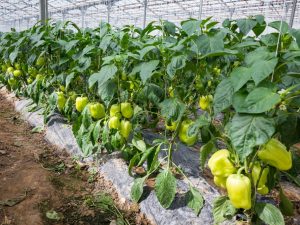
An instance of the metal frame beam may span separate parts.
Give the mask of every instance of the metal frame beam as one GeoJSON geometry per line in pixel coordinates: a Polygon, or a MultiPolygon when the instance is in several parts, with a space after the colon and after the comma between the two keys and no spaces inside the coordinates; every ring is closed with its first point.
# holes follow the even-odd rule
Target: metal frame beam
{"type": "Polygon", "coordinates": [[[297,6],[297,0],[293,0],[293,3],[291,13],[290,19],[289,23],[290,27],[293,27],[294,19],[297,6]]]}
{"type": "Polygon", "coordinates": [[[45,24],[48,18],[48,0],[40,0],[40,19],[42,24],[45,24]]]}

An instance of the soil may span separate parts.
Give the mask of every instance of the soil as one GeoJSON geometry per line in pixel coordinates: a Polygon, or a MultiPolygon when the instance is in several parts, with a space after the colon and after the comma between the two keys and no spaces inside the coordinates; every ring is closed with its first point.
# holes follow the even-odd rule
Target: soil
{"type": "Polygon", "coordinates": [[[95,192],[95,181],[98,176],[94,173],[88,172],[85,166],[78,164],[68,156],[60,152],[49,145],[44,141],[42,133],[34,133],[31,127],[20,119],[18,113],[14,112],[13,106],[0,94],[0,224],[22,225],[59,224],[67,225],[70,224],[109,224],[113,221],[122,224],[133,224],[132,220],[135,218],[135,214],[130,212],[121,212],[116,206],[109,195],[105,194],[105,190],[95,192]]]}

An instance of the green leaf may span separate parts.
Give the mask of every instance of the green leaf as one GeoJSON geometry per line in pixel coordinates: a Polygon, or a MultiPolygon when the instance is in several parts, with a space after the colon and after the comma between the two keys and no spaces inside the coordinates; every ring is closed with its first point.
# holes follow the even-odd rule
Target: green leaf
{"type": "Polygon", "coordinates": [[[117,93],[117,87],[118,89],[116,82],[113,80],[108,80],[100,86],[98,86],[98,94],[101,98],[105,104],[107,107],[113,99],[115,94],[117,93]]]}
{"type": "Polygon", "coordinates": [[[95,46],[90,45],[86,45],[84,49],[81,51],[79,51],[75,56],[74,54],[72,58],[75,60],[77,60],[84,56],[88,54],[93,50],[95,49],[95,46]]]}
{"type": "Polygon", "coordinates": [[[190,36],[195,33],[197,32],[197,33],[201,31],[200,24],[201,26],[201,21],[192,19],[191,20],[185,21],[183,21],[181,25],[182,25],[182,30],[189,36],[190,36]]]}
{"type": "Polygon", "coordinates": [[[260,43],[255,41],[243,41],[245,42],[238,43],[233,46],[233,48],[239,48],[254,47],[260,47],[260,43]]]}
{"type": "Polygon", "coordinates": [[[138,153],[134,155],[131,159],[129,163],[128,170],[129,175],[132,176],[133,176],[132,172],[132,168],[139,162],[140,158],[140,154],[138,153]]]}
{"type": "Polygon", "coordinates": [[[100,137],[101,133],[101,121],[99,121],[101,120],[97,121],[93,130],[93,134],[91,135],[93,135],[93,139],[95,143],[97,143],[100,137]]]}
{"type": "Polygon", "coordinates": [[[265,31],[266,27],[267,26],[265,21],[264,21],[261,23],[258,22],[254,28],[252,29],[256,36],[257,37],[263,33],[265,31]]]}
{"type": "Polygon", "coordinates": [[[50,211],[47,211],[46,213],[46,217],[51,220],[56,220],[57,221],[62,219],[64,217],[60,216],[60,214],[53,210],[50,211]]]}
{"type": "Polygon", "coordinates": [[[300,142],[300,131],[299,127],[300,123],[300,118],[298,115],[289,113],[290,112],[279,112],[278,115],[277,129],[280,134],[281,142],[285,144],[288,148],[294,144],[297,144],[295,143],[300,142]]]}
{"type": "Polygon", "coordinates": [[[215,52],[219,52],[224,50],[224,45],[223,36],[221,32],[219,32],[213,36],[209,36],[205,34],[200,35],[197,39],[194,40],[194,48],[192,45],[192,50],[196,52],[199,52],[204,55],[207,54],[215,52]],[[196,51],[195,49],[196,47],[196,51]]]}
{"type": "Polygon", "coordinates": [[[251,75],[256,85],[257,85],[271,74],[275,68],[277,64],[278,60],[277,58],[274,58],[270,60],[260,60],[254,63],[251,67],[251,75]]]}
{"type": "Polygon", "coordinates": [[[150,60],[152,61],[142,63],[140,69],[141,67],[140,74],[141,78],[143,83],[145,84],[148,79],[153,75],[153,72],[157,67],[159,63],[159,60],[150,60]]]}
{"type": "Polygon", "coordinates": [[[190,126],[189,127],[188,132],[188,136],[192,136],[197,135],[197,134],[199,131],[199,129],[205,126],[210,126],[211,122],[211,118],[206,114],[202,114],[204,115],[199,116],[194,123],[190,126]]]}
{"type": "Polygon", "coordinates": [[[140,53],[140,59],[142,60],[147,53],[157,48],[155,47],[157,46],[150,45],[152,46],[147,46],[142,49],[141,49],[139,53],[140,53]]]}
{"type": "Polygon", "coordinates": [[[44,126],[38,126],[34,127],[31,131],[33,133],[40,133],[44,131],[44,126]]]}
{"type": "Polygon", "coordinates": [[[200,59],[203,59],[209,57],[223,56],[226,55],[237,55],[239,52],[237,50],[223,49],[223,50],[211,52],[201,56],[200,59]]]}
{"type": "Polygon", "coordinates": [[[263,87],[259,87],[250,92],[248,96],[235,95],[233,99],[233,105],[236,111],[240,113],[251,113],[256,114],[265,112],[270,110],[277,104],[281,101],[280,95],[279,95],[268,88],[263,87]]]}
{"type": "Polygon", "coordinates": [[[151,153],[155,152],[156,149],[155,146],[151,146],[153,147],[148,148],[143,152],[140,160],[138,164],[137,165],[137,166],[141,166],[148,158],[151,154],[151,153]]]}
{"type": "Polygon", "coordinates": [[[73,40],[71,41],[67,43],[66,42],[66,46],[65,44],[64,47],[66,51],[67,52],[68,52],[75,47],[75,45],[80,41],[78,40],[73,40]]]}
{"type": "Polygon", "coordinates": [[[194,212],[198,215],[200,214],[202,207],[203,209],[204,204],[204,200],[202,195],[199,191],[199,190],[193,187],[190,187],[190,189],[187,194],[187,203],[188,207],[189,207],[194,210],[194,212]]]}
{"type": "Polygon", "coordinates": [[[275,125],[274,120],[263,116],[247,115],[236,114],[233,118],[229,126],[229,136],[234,147],[237,153],[242,161],[250,154],[252,153],[254,147],[265,143],[271,138],[275,131],[275,125]]]}
{"type": "Polygon", "coordinates": [[[284,219],[279,209],[274,206],[274,205],[267,203],[256,203],[255,207],[255,211],[260,219],[264,222],[269,225],[285,225],[284,219]]]}
{"type": "Polygon", "coordinates": [[[293,29],[292,28],[291,33],[296,40],[296,42],[299,48],[300,48],[300,29],[293,29]]]}
{"type": "Polygon", "coordinates": [[[217,86],[216,91],[214,96],[213,105],[215,114],[217,114],[223,110],[229,107],[232,103],[232,99],[234,91],[234,88],[229,78],[227,78],[220,82],[221,83],[217,86]]]}
{"type": "Polygon", "coordinates": [[[170,99],[165,99],[161,104],[160,102],[161,113],[164,118],[168,120],[171,120],[176,121],[181,118],[184,113],[186,109],[186,108],[185,104],[179,101],[179,99],[175,98],[168,98],[170,99]]]}
{"type": "Polygon", "coordinates": [[[141,197],[143,193],[143,189],[144,183],[147,177],[147,176],[140,178],[136,178],[134,181],[134,183],[131,189],[131,197],[133,201],[137,203],[141,197]]]}
{"type": "Polygon", "coordinates": [[[19,52],[19,48],[15,48],[13,52],[10,53],[9,58],[11,63],[15,63],[14,62],[17,57],[19,52]]]}
{"type": "Polygon", "coordinates": [[[87,128],[90,127],[90,126],[93,122],[92,118],[90,114],[90,111],[88,106],[86,106],[82,112],[81,115],[82,113],[82,123],[86,129],[87,128]]]}
{"type": "Polygon", "coordinates": [[[246,54],[244,60],[247,67],[251,67],[254,63],[264,60],[268,61],[269,60],[274,58],[275,54],[275,52],[270,53],[267,47],[259,47],[253,51],[246,54]]]}
{"type": "Polygon", "coordinates": [[[200,152],[200,165],[202,170],[204,169],[206,161],[210,153],[211,153],[217,150],[217,148],[216,148],[214,140],[210,140],[209,142],[202,146],[201,145],[200,152]]]}
{"type": "Polygon", "coordinates": [[[109,64],[111,65],[106,65],[101,68],[100,72],[92,74],[89,79],[88,81],[90,89],[96,82],[98,82],[98,86],[100,86],[104,84],[107,81],[113,77],[116,73],[118,69],[117,68],[114,64],[109,64]]]}
{"type": "Polygon", "coordinates": [[[69,86],[75,77],[75,73],[74,72],[70,74],[66,77],[66,88],[68,91],[69,86]]]}
{"type": "Polygon", "coordinates": [[[270,23],[269,22],[268,26],[273,28],[280,32],[281,30],[281,33],[287,33],[289,30],[289,26],[287,22],[283,21],[274,21],[270,23]]]}
{"type": "Polygon", "coordinates": [[[184,55],[181,55],[173,57],[171,61],[167,66],[167,72],[170,77],[173,78],[177,70],[184,68],[186,64],[186,59],[184,55]]]}
{"type": "Polygon", "coordinates": [[[260,40],[263,44],[267,46],[271,46],[275,47],[277,45],[278,39],[278,35],[279,37],[278,33],[272,33],[264,35],[261,36],[261,40],[260,40]]]}
{"type": "Polygon", "coordinates": [[[177,26],[173,23],[168,21],[163,21],[163,27],[165,32],[172,35],[175,35],[176,27],[177,26]]]}
{"type": "Polygon", "coordinates": [[[236,21],[237,23],[237,25],[242,33],[245,35],[246,35],[256,26],[257,22],[255,20],[251,19],[240,19],[236,21]]]}
{"type": "Polygon", "coordinates": [[[105,52],[109,46],[112,42],[111,43],[112,37],[111,35],[105,35],[102,39],[100,43],[99,48],[103,50],[103,52],[105,52]]]}
{"type": "Polygon", "coordinates": [[[241,88],[251,79],[251,69],[244,67],[236,67],[238,68],[234,68],[230,75],[230,80],[234,89],[234,92],[238,91],[241,88]]]}
{"type": "Polygon", "coordinates": [[[156,178],[155,187],[155,192],[159,202],[164,208],[168,208],[174,200],[176,191],[176,179],[173,175],[169,170],[166,169],[160,173],[156,178]]]}
{"type": "Polygon", "coordinates": [[[293,216],[294,214],[294,208],[293,204],[286,196],[281,188],[280,189],[280,193],[279,198],[280,196],[280,202],[279,207],[281,211],[284,214],[282,215],[289,216],[293,216]]]}
{"type": "Polygon", "coordinates": [[[132,145],[142,152],[145,152],[147,148],[146,145],[146,144],[143,140],[139,139],[135,139],[135,137],[132,141],[132,145]]]}
{"type": "Polygon", "coordinates": [[[234,207],[227,196],[221,196],[217,198],[216,198],[213,203],[213,211],[214,223],[217,224],[218,224],[228,219],[231,219],[235,214],[237,210],[234,207]]]}
{"type": "Polygon", "coordinates": [[[255,15],[255,17],[256,21],[260,24],[264,24],[265,22],[265,17],[262,15],[255,15]]]}

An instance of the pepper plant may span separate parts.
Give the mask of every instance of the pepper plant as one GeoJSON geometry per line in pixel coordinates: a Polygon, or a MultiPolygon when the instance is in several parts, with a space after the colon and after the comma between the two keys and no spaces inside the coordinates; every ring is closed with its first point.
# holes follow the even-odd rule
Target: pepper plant
{"type": "Polygon", "coordinates": [[[221,25],[210,18],[202,20],[189,19],[177,25],[168,21],[151,22],[143,29],[129,25],[119,28],[103,22],[95,29],[81,29],[72,22],[49,22],[45,25],[38,24],[27,30],[19,32],[13,30],[0,36],[1,70],[0,81],[18,95],[31,98],[35,104],[30,110],[42,109],[46,123],[54,112],[59,112],[72,126],[73,132],[84,156],[95,156],[119,150],[128,164],[129,174],[135,177],[131,192],[133,201],[140,201],[146,181],[155,177],[154,191],[161,205],[166,208],[170,207],[175,197],[178,176],[187,181],[190,190],[186,193],[187,205],[199,214],[205,202],[200,190],[189,180],[184,170],[174,163],[172,156],[178,147],[177,142],[200,148],[200,165],[203,170],[207,161],[216,185],[226,191],[226,195],[215,200],[213,210],[214,219],[216,224],[235,216],[250,223],[284,224],[282,213],[287,216],[293,214],[292,204],[286,197],[280,186],[280,179],[288,179],[299,186],[299,162],[299,158],[289,150],[300,140],[299,108],[300,104],[300,31],[290,28],[284,21],[275,21],[267,24],[262,15],[236,20],[225,20],[221,25]],[[261,202],[261,195],[267,195],[277,189],[280,194],[279,210],[272,204],[261,202]],[[145,140],[144,134],[149,131],[158,133],[158,137],[152,142],[145,140]],[[274,30],[265,34],[266,28],[274,30]]]}

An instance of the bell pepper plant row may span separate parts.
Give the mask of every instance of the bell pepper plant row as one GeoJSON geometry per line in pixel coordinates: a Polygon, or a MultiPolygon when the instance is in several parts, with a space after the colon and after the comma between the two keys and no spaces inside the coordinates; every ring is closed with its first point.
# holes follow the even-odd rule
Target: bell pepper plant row
{"type": "Polygon", "coordinates": [[[209,168],[214,177],[214,183],[228,194],[216,199],[213,206],[214,222],[218,224],[239,214],[238,219],[254,223],[284,225],[284,215],[289,216],[293,215],[293,206],[280,187],[279,179],[288,179],[299,186],[299,157],[290,151],[292,146],[300,140],[299,108],[300,104],[300,30],[291,29],[286,22],[276,21],[267,24],[262,16],[258,15],[248,18],[233,20],[226,20],[221,24],[208,18],[204,20],[191,19],[184,21],[178,26],[168,21],[152,22],[144,29],[129,25],[117,29],[106,23],[102,23],[95,29],[80,29],[72,22],[60,22],[37,25],[27,30],[19,32],[13,31],[1,35],[0,46],[1,66],[2,70],[0,81],[20,96],[30,97],[37,105],[32,111],[44,107],[45,123],[53,112],[58,111],[72,124],[74,135],[85,156],[96,155],[101,152],[121,151],[124,159],[128,161],[130,175],[134,174],[137,168],[142,167],[144,172],[137,175],[131,191],[133,201],[139,202],[147,179],[155,177],[155,193],[161,205],[166,208],[170,207],[176,194],[176,178],[179,174],[186,179],[190,187],[187,193],[187,205],[199,214],[205,203],[201,193],[186,176],[183,170],[172,161],[172,154],[176,149],[178,140],[191,147],[198,141],[202,142],[200,153],[200,168],[204,169],[207,159],[209,168]],[[164,124],[165,129],[159,131],[162,137],[153,141],[152,145],[146,144],[141,131],[146,128],[157,128],[159,124],[164,124]],[[280,192],[279,209],[274,205],[260,201],[262,195],[267,195],[274,189],[280,192]],[[159,161],[158,154],[162,151],[166,151],[166,157],[159,161]],[[217,143],[221,142],[226,148],[219,150],[217,143]],[[269,33],[264,33],[267,27],[273,31],[269,33]]]}

